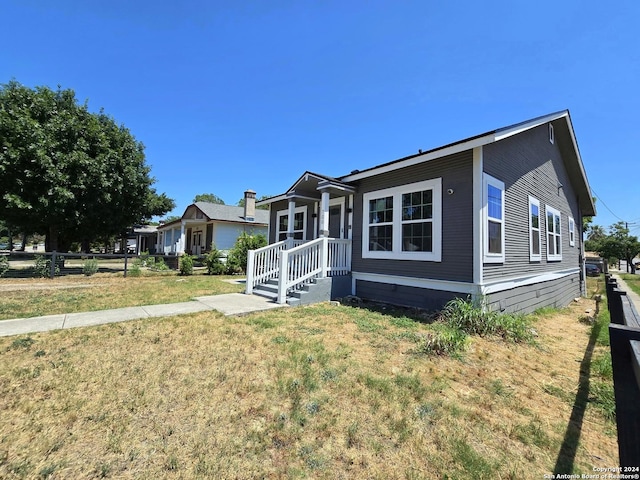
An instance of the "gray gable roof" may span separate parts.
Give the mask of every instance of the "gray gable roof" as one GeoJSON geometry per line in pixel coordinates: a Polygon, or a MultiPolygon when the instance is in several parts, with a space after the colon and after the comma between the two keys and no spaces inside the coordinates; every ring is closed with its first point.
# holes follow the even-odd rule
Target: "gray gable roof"
{"type": "Polygon", "coordinates": [[[206,202],[197,202],[191,205],[193,205],[201,211],[210,220],[257,224],[262,224],[267,225],[269,221],[269,211],[258,209],[255,210],[255,221],[247,221],[244,216],[244,207],[217,204],[206,202]]]}

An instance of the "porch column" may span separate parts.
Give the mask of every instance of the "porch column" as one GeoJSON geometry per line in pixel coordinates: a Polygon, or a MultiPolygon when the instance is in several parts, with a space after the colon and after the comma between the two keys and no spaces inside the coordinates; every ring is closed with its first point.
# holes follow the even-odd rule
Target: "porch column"
{"type": "Polygon", "coordinates": [[[185,249],[185,229],[186,221],[182,219],[181,226],[179,244],[179,253],[184,253],[185,249]]]}
{"type": "Polygon", "coordinates": [[[287,239],[293,240],[294,236],[294,228],[295,206],[295,199],[289,199],[288,206],[288,211],[287,234],[287,239]]]}
{"type": "Polygon", "coordinates": [[[327,237],[329,236],[329,210],[330,194],[328,190],[323,190],[321,194],[320,222],[320,236],[327,237]]]}

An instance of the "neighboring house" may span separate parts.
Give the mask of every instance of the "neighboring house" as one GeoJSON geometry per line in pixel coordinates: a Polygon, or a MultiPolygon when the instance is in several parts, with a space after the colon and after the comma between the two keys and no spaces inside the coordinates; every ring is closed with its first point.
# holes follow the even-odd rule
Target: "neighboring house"
{"type": "Polygon", "coordinates": [[[585,292],[581,217],[595,215],[595,208],[568,110],[561,111],[486,133],[337,178],[306,172],[284,193],[257,203],[270,206],[269,247],[251,254],[248,269],[247,293],[267,289],[266,282],[273,284],[280,303],[302,286],[297,277],[341,277],[342,294],[349,293],[362,298],[435,310],[454,297],[482,298],[492,309],[529,312],[543,306],[563,306],[585,292]],[[288,275],[280,275],[283,268],[288,270],[288,275]]]}
{"type": "Polygon", "coordinates": [[[244,232],[251,234],[262,234],[267,235],[268,227],[269,212],[255,208],[255,192],[248,190],[245,194],[245,206],[241,207],[217,204],[206,202],[197,202],[187,207],[181,219],[157,227],[157,235],[158,253],[175,254],[189,253],[195,255],[201,255],[209,252],[214,244],[217,249],[224,251],[232,248],[240,234],[244,232]]]}

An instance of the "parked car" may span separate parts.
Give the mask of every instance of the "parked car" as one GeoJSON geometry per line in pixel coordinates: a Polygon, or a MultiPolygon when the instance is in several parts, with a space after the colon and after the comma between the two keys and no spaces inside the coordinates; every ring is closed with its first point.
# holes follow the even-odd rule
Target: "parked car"
{"type": "Polygon", "coordinates": [[[591,264],[587,264],[585,265],[586,271],[586,275],[588,276],[592,276],[596,277],[600,275],[601,272],[599,267],[597,265],[591,264]]]}

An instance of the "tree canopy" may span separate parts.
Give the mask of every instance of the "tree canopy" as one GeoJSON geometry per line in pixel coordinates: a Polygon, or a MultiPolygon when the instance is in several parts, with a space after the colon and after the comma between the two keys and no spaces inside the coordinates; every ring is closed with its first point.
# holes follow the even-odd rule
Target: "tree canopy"
{"type": "Polygon", "coordinates": [[[216,195],[212,193],[202,193],[204,194],[200,194],[196,195],[192,203],[201,202],[207,202],[217,204],[225,205],[225,202],[221,198],[216,195]]]}
{"type": "MultiPolygon", "coordinates": [[[[245,205],[245,198],[243,197],[237,202],[237,206],[244,207],[245,205]]],[[[263,195],[259,198],[255,201],[260,201],[272,197],[269,195],[263,195]]],[[[261,206],[257,206],[256,208],[258,209],[269,210],[269,206],[267,205],[263,205],[261,206]]]]}
{"type": "Polygon", "coordinates": [[[164,193],[158,194],[153,187],[155,181],[145,160],[144,147],[128,130],[102,111],[95,113],[89,113],[87,103],[79,104],[72,89],[52,91],[49,87],[28,88],[15,81],[0,86],[0,218],[23,231],[46,234],[48,249],[66,251],[72,241],[87,242],[122,234],[127,228],[165,214],[176,206],[164,193]]]}
{"type": "Polygon", "coordinates": [[[640,253],[640,242],[637,237],[629,235],[629,230],[624,222],[618,222],[610,227],[610,234],[602,237],[602,229],[592,229],[593,235],[589,238],[588,242],[592,242],[588,245],[600,254],[599,255],[606,259],[616,259],[614,260],[624,259],[627,264],[627,270],[629,271],[633,263],[633,259],[640,253]]]}

